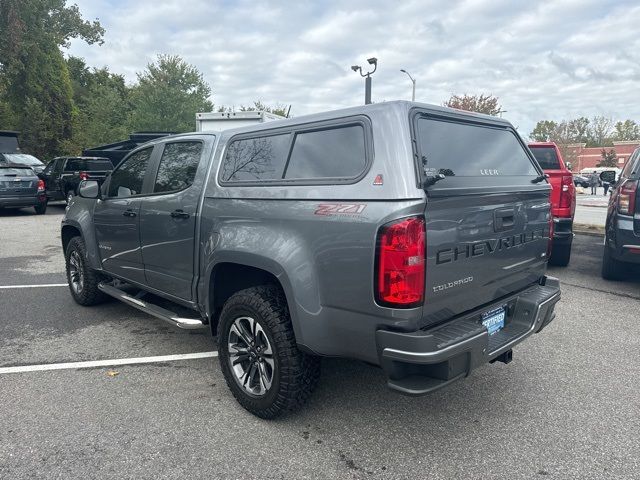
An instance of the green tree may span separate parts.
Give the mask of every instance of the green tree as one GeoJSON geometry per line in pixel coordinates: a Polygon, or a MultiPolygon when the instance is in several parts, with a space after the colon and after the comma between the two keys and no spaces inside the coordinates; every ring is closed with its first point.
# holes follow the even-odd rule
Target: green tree
{"type": "Polygon", "coordinates": [[[127,124],[131,109],[129,101],[129,89],[125,84],[124,77],[110,72],[107,68],[95,69],[89,69],[82,58],[70,57],[67,62],[73,88],[73,95],[74,101],[78,108],[78,126],[75,130],[74,143],[79,149],[117,141],[127,136],[129,129],[127,124]]]}
{"type": "Polygon", "coordinates": [[[603,148],[601,154],[602,160],[598,163],[597,167],[617,167],[617,155],[614,149],[607,151],[603,148]]]}
{"type": "Polygon", "coordinates": [[[453,94],[448,100],[443,103],[444,106],[461,110],[469,111],[491,115],[497,115],[502,112],[502,109],[497,96],[481,94],[479,95],[467,95],[469,94],[457,95],[453,94]]]}
{"type": "Polygon", "coordinates": [[[640,139],[640,126],[633,120],[628,119],[624,121],[625,122],[620,121],[615,124],[615,128],[614,139],[618,141],[629,141],[636,140],[640,139]]]}
{"type": "Polygon", "coordinates": [[[97,21],[90,22],[84,21],[76,5],[66,6],[65,0],[2,0],[0,14],[0,76],[5,95],[3,111],[9,112],[10,126],[21,131],[23,149],[38,156],[43,157],[64,153],[72,147],[73,126],[77,117],[77,111],[73,102],[71,84],[68,70],[60,49],[73,38],[80,38],[89,43],[101,42],[104,31],[97,21]]]}
{"type": "Polygon", "coordinates": [[[180,57],[176,55],[159,55],[156,62],[148,64],[146,70],[138,75],[138,84],[133,87],[131,94],[132,109],[131,124],[132,129],[140,131],[149,130],[183,132],[195,130],[195,112],[204,112],[213,110],[213,105],[209,98],[211,94],[211,88],[204,80],[202,74],[193,66],[187,63],[180,57]]]}
{"type": "Polygon", "coordinates": [[[545,120],[541,120],[543,121],[538,121],[532,132],[531,132],[529,136],[532,141],[539,142],[548,142],[555,141],[558,125],[555,121],[545,120]]]}

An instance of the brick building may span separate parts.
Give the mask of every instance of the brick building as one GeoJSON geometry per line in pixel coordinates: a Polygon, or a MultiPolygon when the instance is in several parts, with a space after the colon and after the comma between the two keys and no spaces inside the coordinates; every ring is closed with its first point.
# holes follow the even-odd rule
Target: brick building
{"type": "Polygon", "coordinates": [[[602,159],[602,152],[603,148],[607,151],[613,149],[616,153],[618,157],[617,168],[623,168],[626,162],[635,149],[640,145],[640,140],[632,141],[619,141],[613,142],[613,147],[586,147],[585,144],[578,144],[568,145],[561,147],[562,154],[565,161],[571,163],[573,173],[577,173],[586,168],[594,168],[602,159]]]}

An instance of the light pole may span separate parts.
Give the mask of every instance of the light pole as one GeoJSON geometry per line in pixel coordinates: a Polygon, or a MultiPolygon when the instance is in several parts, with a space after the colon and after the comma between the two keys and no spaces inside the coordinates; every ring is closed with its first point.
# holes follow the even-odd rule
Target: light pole
{"type": "Polygon", "coordinates": [[[400,71],[406,74],[410,79],[412,83],[412,101],[415,101],[415,95],[416,81],[405,69],[401,69],[400,71]]]}
{"type": "Polygon", "coordinates": [[[361,67],[357,65],[352,66],[351,69],[355,72],[359,72],[361,76],[365,78],[365,104],[371,104],[371,92],[372,86],[371,75],[376,71],[377,67],[377,58],[373,57],[366,60],[369,64],[374,66],[373,70],[364,74],[361,67]]]}

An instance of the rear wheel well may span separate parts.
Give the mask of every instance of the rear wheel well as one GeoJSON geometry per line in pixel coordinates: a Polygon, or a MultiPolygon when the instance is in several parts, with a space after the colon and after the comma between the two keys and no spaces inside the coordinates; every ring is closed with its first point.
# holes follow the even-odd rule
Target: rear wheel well
{"type": "Polygon", "coordinates": [[[82,237],[81,232],[74,226],[67,225],[62,228],[61,235],[63,250],[65,253],[68,245],[72,238],[77,237],[82,237]]]}
{"type": "Polygon", "coordinates": [[[286,300],[282,286],[278,279],[268,271],[258,268],[240,264],[232,263],[222,263],[215,266],[211,274],[209,286],[209,297],[211,316],[210,322],[211,326],[212,334],[217,334],[217,328],[218,318],[224,304],[231,296],[237,292],[248,288],[265,285],[274,285],[281,289],[286,300]]]}

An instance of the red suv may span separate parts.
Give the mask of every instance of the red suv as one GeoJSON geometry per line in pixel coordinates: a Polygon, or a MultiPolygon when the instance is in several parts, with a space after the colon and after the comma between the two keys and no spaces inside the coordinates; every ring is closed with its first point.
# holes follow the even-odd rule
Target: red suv
{"type": "Polygon", "coordinates": [[[567,266],[570,260],[573,235],[572,229],[576,203],[576,192],[572,173],[565,165],[560,151],[555,143],[550,142],[530,143],[529,147],[543,170],[548,175],[548,179],[552,186],[551,198],[554,227],[552,253],[548,263],[559,266],[567,266]]]}

